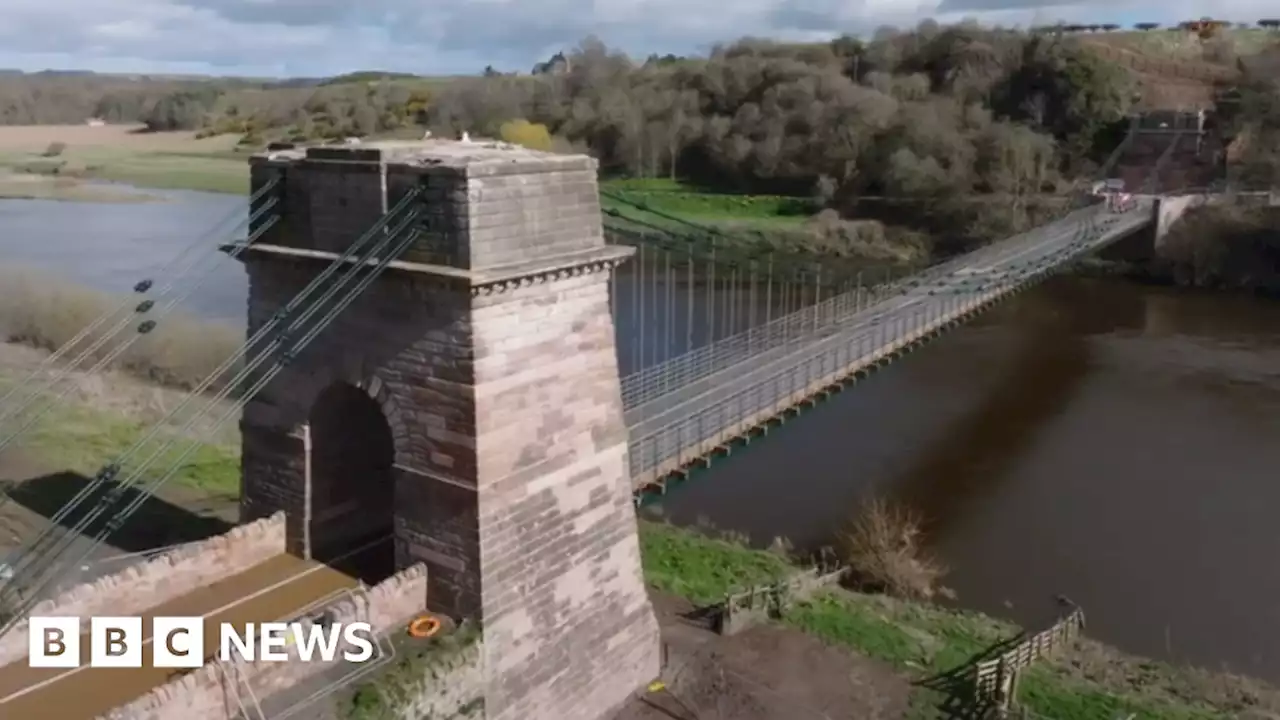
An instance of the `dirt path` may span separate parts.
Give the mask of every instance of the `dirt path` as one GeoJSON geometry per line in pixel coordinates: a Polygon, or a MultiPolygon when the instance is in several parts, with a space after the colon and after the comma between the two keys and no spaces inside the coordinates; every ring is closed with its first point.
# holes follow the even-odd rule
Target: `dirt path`
{"type": "Polygon", "coordinates": [[[731,637],[717,635],[699,621],[687,619],[693,609],[688,603],[668,596],[653,595],[668,655],[662,678],[666,688],[633,701],[616,716],[615,720],[872,720],[902,719],[907,708],[910,685],[888,666],[823,643],[798,631],[772,626],[757,627],[731,637]]]}

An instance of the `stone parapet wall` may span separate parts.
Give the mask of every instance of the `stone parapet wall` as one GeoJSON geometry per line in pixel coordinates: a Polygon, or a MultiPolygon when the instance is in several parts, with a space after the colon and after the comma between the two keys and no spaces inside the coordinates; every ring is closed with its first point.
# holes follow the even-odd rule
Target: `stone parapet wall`
{"type": "MultiPolygon", "coordinates": [[[[235,720],[241,716],[241,702],[249,706],[251,697],[262,699],[326,672],[333,672],[346,662],[339,659],[331,663],[298,661],[296,644],[288,647],[291,658],[288,662],[258,662],[236,661],[229,663],[215,661],[154,689],[130,703],[101,716],[100,720],[235,720]]],[[[416,565],[363,592],[354,592],[351,599],[343,599],[316,611],[314,615],[327,612],[336,623],[364,621],[372,624],[375,634],[384,635],[399,630],[404,623],[424,609],[427,595],[427,571],[424,565],[416,565]]],[[[303,630],[311,624],[309,620],[302,620],[303,630]]],[[[340,643],[339,654],[346,646],[340,643]]]]}
{"type": "MultiPolygon", "coordinates": [[[[37,616],[71,616],[85,618],[97,615],[124,615],[137,614],[187,594],[221,579],[244,571],[285,551],[286,531],[284,513],[276,513],[269,517],[234,528],[227,533],[185,545],[123,570],[71,588],[34,606],[30,614],[37,616]]],[[[24,619],[0,640],[0,666],[22,659],[28,652],[27,623],[24,619]]]]}

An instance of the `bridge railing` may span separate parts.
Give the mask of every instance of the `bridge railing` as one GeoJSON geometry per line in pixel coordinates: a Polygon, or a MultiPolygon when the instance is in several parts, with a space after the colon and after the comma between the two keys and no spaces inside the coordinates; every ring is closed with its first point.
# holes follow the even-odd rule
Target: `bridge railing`
{"type": "Polygon", "coordinates": [[[868,286],[834,296],[807,308],[783,315],[757,326],[631,374],[622,380],[622,395],[625,408],[636,407],[698,380],[729,368],[748,357],[810,341],[812,337],[836,326],[844,319],[879,301],[887,286],[868,286]]]}
{"type": "Polygon", "coordinates": [[[945,261],[898,280],[867,287],[861,286],[695,350],[630,374],[622,380],[623,407],[634,408],[767,353],[785,353],[837,332],[850,321],[886,299],[938,280],[964,265],[996,252],[1008,245],[1024,241],[1034,234],[1058,227],[1065,222],[1079,222],[1086,216],[1098,210],[1092,206],[1073,211],[1053,223],[1015,235],[971,253],[945,261]]]}
{"type": "MultiPolygon", "coordinates": [[[[631,440],[629,448],[632,479],[639,487],[655,483],[667,475],[714,453],[719,448],[799,404],[859,369],[873,365],[1024,284],[1048,273],[1068,260],[1092,249],[1101,234],[1095,222],[1101,215],[1095,206],[1074,212],[1063,220],[1075,223],[1077,237],[1067,246],[1046,256],[1030,269],[993,275],[980,290],[969,289],[946,294],[897,318],[883,310],[873,322],[797,345],[795,350],[760,365],[744,363],[734,377],[760,376],[735,393],[711,388],[697,396],[686,398],[669,410],[675,421],[631,440]]],[[[1142,221],[1140,212],[1134,211],[1122,227],[1110,232],[1115,235],[1142,221]]]]}
{"type": "MultiPolygon", "coordinates": [[[[753,381],[745,388],[724,398],[692,399],[688,402],[691,411],[659,430],[631,441],[630,456],[632,475],[643,484],[652,481],[692,461],[709,455],[714,449],[788,409],[798,405],[820,385],[849,368],[868,365],[895,350],[890,335],[907,338],[938,322],[939,318],[931,312],[926,318],[914,313],[901,328],[903,321],[896,319],[850,338],[841,334],[829,339],[836,342],[810,344],[767,365],[752,370],[765,375],[758,381],[753,381]]],[[[949,299],[948,316],[983,300],[982,295],[971,299],[958,296],[949,299]]]]}

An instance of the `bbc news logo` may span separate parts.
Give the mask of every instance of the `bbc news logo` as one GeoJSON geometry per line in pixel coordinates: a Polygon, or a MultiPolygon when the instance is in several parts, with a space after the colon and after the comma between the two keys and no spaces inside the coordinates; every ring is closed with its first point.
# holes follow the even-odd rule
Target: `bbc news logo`
{"type": "MultiPolygon", "coordinates": [[[[89,667],[143,668],[143,647],[151,644],[151,666],[162,668],[200,668],[209,656],[227,662],[240,659],[265,662],[289,662],[292,658],[290,647],[296,647],[297,659],[304,662],[331,662],[339,658],[349,663],[363,663],[374,658],[375,636],[368,622],[308,624],[296,622],[247,623],[242,627],[228,623],[219,624],[217,652],[205,653],[205,619],[198,617],[154,617],[149,624],[149,632],[144,632],[144,620],[140,617],[90,617],[88,636],[89,667]]],[[[82,665],[81,643],[86,640],[79,617],[31,617],[29,624],[29,666],[35,668],[76,668],[82,665]]]]}

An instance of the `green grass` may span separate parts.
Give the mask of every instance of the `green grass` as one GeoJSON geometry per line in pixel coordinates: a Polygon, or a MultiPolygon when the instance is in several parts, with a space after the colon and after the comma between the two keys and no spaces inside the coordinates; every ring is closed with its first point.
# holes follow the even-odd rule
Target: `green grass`
{"type": "Polygon", "coordinates": [[[767,583],[787,576],[793,569],[785,559],[777,554],[758,552],[728,541],[708,538],[664,524],[643,522],[641,537],[642,554],[646,579],[656,589],[686,598],[696,603],[709,603],[721,601],[726,593],[749,586],[767,583]]]}
{"type": "MultiPolygon", "coordinates": [[[[60,468],[91,476],[104,464],[119,456],[141,439],[149,426],[140,422],[108,413],[77,407],[58,407],[42,420],[24,440],[24,447],[35,456],[60,468]]],[[[170,481],[177,485],[209,495],[235,499],[239,493],[240,468],[238,448],[200,442],[190,456],[182,461],[181,469],[170,481]]],[[[189,441],[176,442],[172,452],[167,452],[152,467],[165,468],[191,445],[189,441]]],[[[153,440],[147,447],[153,450],[160,444],[153,440]]],[[[165,437],[176,437],[175,432],[165,437]]]]}
{"type": "Polygon", "coordinates": [[[247,155],[236,156],[228,153],[187,153],[154,151],[131,148],[117,148],[86,147],[70,149],[58,158],[39,158],[27,153],[0,153],[0,167],[33,174],[104,180],[129,184],[141,188],[202,191],[237,194],[249,194],[249,169],[247,155]]]}
{"type": "MultiPolygon", "coordinates": [[[[806,199],[767,195],[752,195],[708,192],[668,179],[612,179],[601,182],[602,191],[622,196],[632,202],[645,205],[659,213],[671,215],[703,225],[725,230],[758,230],[764,232],[798,229],[813,212],[806,199]]],[[[602,205],[658,225],[665,225],[671,222],[603,196],[602,205]]],[[[671,227],[687,231],[688,227],[675,223],[671,227]]]]}
{"type": "MultiPolygon", "coordinates": [[[[912,680],[920,680],[958,668],[997,642],[1016,636],[1020,631],[1015,625],[983,615],[833,588],[799,604],[786,616],[784,623],[839,647],[843,646],[891,665],[912,680]]],[[[1135,720],[1205,720],[1227,716],[1226,708],[1214,707],[1205,697],[1197,697],[1188,688],[1206,687],[1205,673],[1137,659],[1085,640],[1077,650],[1035,665],[1021,680],[1019,703],[1032,711],[1053,720],[1107,720],[1132,714],[1135,720]]],[[[777,555],[662,524],[641,522],[641,541],[646,579],[654,588],[684,596],[697,604],[718,601],[727,592],[763,583],[795,570],[777,555]]],[[[912,718],[935,718],[943,696],[941,692],[918,687],[912,697],[912,718]]],[[[1229,686],[1236,680],[1228,677],[1219,681],[1229,686]]]]}
{"type": "Polygon", "coordinates": [[[126,183],[143,188],[160,188],[178,190],[188,190],[247,195],[250,189],[248,158],[232,159],[217,157],[198,157],[156,153],[144,154],[89,168],[85,176],[111,181],[126,183]]]}
{"type": "MultiPolygon", "coordinates": [[[[58,398],[54,395],[5,423],[5,430],[11,432],[48,407],[14,447],[50,471],[69,471],[91,477],[105,464],[114,460],[144,437],[152,424],[123,412],[102,410],[58,398]]],[[[195,443],[193,452],[181,461],[180,469],[169,482],[191,495],[229,499],[238,498],[240,481],[239,447],[228,441],[216,443],[187,439],[174,429],[162,429],[161,439],[178,438],[171,448],[164,452],[150,468],[157,469],[167,468],[195,443]]],[[[162,444],[153,438],[138,459],[143,461],[162,444]]],[[[14,381],[7,379],[0,381],[0,396],[7,392],[14,381]]],[[[19,395],[12,400],[19,402],[27,396],[19,395]]]]}

